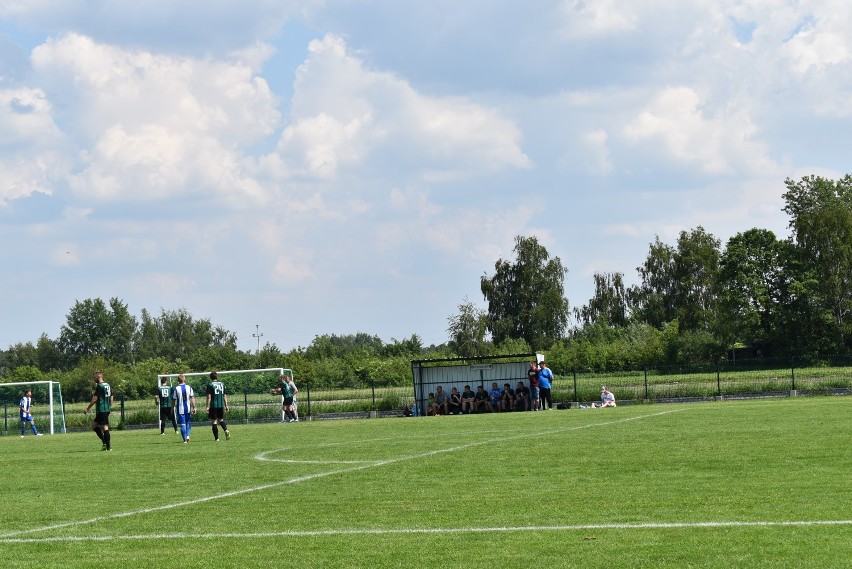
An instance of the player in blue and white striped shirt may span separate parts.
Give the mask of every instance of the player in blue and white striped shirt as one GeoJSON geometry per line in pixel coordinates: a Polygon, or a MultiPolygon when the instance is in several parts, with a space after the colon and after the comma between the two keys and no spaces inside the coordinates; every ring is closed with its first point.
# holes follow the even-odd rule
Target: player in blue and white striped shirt
{"type": "Polygon", "coordinates": [[[182,434],[184,444],[189,444],[191,428],[191,415],[196,413],[196,404],[194,392],[191,386],[185,384],[185,377],[183,373],[178,376],[178,383],[173,389],[171,395],[173,409],[182,434]]]}
{"type": "Polygon", "coordinates": [[[34,423],[32,413],[31,414],[32,405],[31,390],[27,389],[19,402],[20,410],[21,432],[21,437],[25,437],[26,425],[29,424],[35,436],[41,436],[34,423]]]}

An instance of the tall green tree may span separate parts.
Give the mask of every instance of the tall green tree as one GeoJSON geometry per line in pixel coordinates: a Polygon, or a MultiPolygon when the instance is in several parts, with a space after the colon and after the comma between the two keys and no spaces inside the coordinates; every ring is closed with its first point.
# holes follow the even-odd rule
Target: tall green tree
{"type": "Polygon", "coordinates": [[[717,298],[715,289],[720,255],[720,241],[712,235],[705,231],[703,227],[699,226],[689,232],[681,231],[677,244],[677,254],[675,258],[675,273],[677,280],[677,315],[681,331],[696,331],[709,332],[715,318],[717,298]]]}
{"type": "Polygon", "coordinates": [[[448,325],[449,343],[450,347],[457,355],[461,357],[486,355],[488,348],[487,336],[488,318],[486,312],[469,300],[465,299],[458,307],[458,314],[448,317],[448,325]]]}
{"type": "Polygon", "coordinates": [[[790,225],[793,231],[793,238],[818,276],[819,287],[826,309],[832,314],[837,349],[852,349],[850,323],[852,312],[852,175],[847,175],[838,181],[815,176],[805,177],[798,181],[787,179],[784,211],[791,216],[790,225]]]}
{"type": "Polygon", "coordinates": [[[658,236],[650,246],[648,256],[643,265],[637,268],[641,281],[639,285],[631,288],[628,294],[631,308],[639,319],[661,330],[666,323],[677,320],[680,332],[709,331],[714,321],[717,298],[715,288],[720,252],[720,242],[700,226],[690,231],[681,231],[675,247],[662,243],[658,236]]]}
{"type": "Polygon", "coordinates": [[[640,284],[630,288],[627,294],[631,309],[640,322],[644,322],[658,329],[662,329],[663,325],[677,318],[677,292],[678,284],[675,269],[676,250],[673,246],[663,243],[657,235],[654,242],[649,247],[649,251],[645,261],[637,270],[640,280],[640,284]]]}
{"type": "Polygon", "coordinates": [[[546,249],[535,237],[516,236],[514,250],[515,262],[499,259],[495,263],[495,275],[481,277],[481,291],[488,304],[488,327],[494,343],[500,345],[506,338],[523,339],[534,349],[543,350],[564,336],[570,312],[568,300],[564,294],[564,279],[567,271],[558,256],[551,259],[546,249]]]}
{"type": "Polygon", "coordinates": [[[96,355],[105,357],[118,362],[129,362],[132,358],[132,342],[138,322],[129,312],[126,304],[117,298],[110,299],[108,307],[101,298],[76,302],[67,315],[66,322],[61,328],[58,346],[61,352],[74,364],[81,358],[96,355]]]}
{"type": "Polygon", "coordinates": [[[623,273],[594,273],[595,290],[594,295],[585,306],[574,309],[575,318],[583,327],[597,323],[602,323],[609,326],[623,327],[627,325],[629,319],[627,293],[623,280],[623,273]]]}
{"type": "Polygon", "coordinates": [[[748,345],[759,347],[767,353],[772,353],[779,345],[779,335],[784,333],[779,328],[780,319],[785,308],[783,304],[791,275],[787,268],[791,244],[777,239],[773,232],[765,229],[754,228],[730,238],[720,259],[718,276],[719,314],[717,333],[724,344],[730,346],[738,342],[748,345]]]}

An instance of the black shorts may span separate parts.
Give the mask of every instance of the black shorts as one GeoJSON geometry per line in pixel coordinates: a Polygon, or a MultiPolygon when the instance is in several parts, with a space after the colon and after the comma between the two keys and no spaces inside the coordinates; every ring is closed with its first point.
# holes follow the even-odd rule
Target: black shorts
{"type": "Polygon", "coordinates": [[[160,407],[160,420],[173,420],[174,415],[173,414],[173,409],[170,407],[160,407]]]}
{"type": "Polygon", "coordinates": [[[282,408],[283,407],[288,407],[292,405],[294,400],[293,397],[286,397],[288,398],[283,398],[282,408]]]}
{"type": "Polygon", "coordinates": [[[208,417],[212,420],[217,419],[215,420],[220,420],[224,418],[224,408],[211,407],[208,412],[208,417]]]}
{"type": "Polygon", "coordinates": [[[110,412],[97,412],[95,415],[94,422],[99,425],[103,425],[108,426],[109,424],[109,418],[110,412]]]}

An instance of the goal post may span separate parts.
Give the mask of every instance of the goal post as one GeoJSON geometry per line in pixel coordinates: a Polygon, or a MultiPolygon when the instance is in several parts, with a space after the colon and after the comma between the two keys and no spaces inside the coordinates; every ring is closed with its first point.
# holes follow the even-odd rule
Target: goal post
{"type": "MultiPolygon", "coordinates": [[[[295,379],[293,369],[278,367],[274,368],[216,371],[219,379],[225,384],[226,392],[231,399],[236,394],[240,393],[244,394],[245,418],[249,418],[249,407],[261,404],[249,402],[249,395],[265,395],[268,399],[270,389],[278,386],[278,377],[283,374],[295,379]]],[[[205,388],[211,371],[201,372],[183,372],[186,382],[192,387],[199,402],[205,397],[205,388]]],[[[176,385],[179,373],[159,374],[156,380],[158,389],[163,378],[167,378],[169,387],[176,385]]],[[[236,408],[236,401],[231,401],[231,407],[236,408]]],[[[283,422],[284,416],[283,409],[281,413],[283,422]]]]}
{"type": "Polygon", "coordinates": [[[65,413],[60,382],[52,381],[31,381],[25,382],[0,383],[0,400],[3,406],[3,434],[8,434],[20,427],[20,401],[28,388],[32,393],[32,410],[33,420],[39,430],[51,434],[66,433],[65,413]],[[45,430],[45,420],[48,424],[45,430]]]}

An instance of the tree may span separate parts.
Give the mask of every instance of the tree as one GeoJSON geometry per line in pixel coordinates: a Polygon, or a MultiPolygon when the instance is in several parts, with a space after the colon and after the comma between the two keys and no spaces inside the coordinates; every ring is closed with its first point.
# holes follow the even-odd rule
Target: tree
{"type": "Polygon", "coordinates": [[[837,349],[850,349],[849,317],[852,313],[852,175],[848,175],[836,181],[814,176],[806,177],[797,182],[787,178],[784,211],[791,216],[790,224],[795,242],[802,250],[804,257],[819,277],[818,281],[825,308],[830,311],[834,322],[837,349]]]}
{"type": "Polygon", "coordinates": [[[92,355],[100,355],[119,362],[130,362],[132,357],[132,342],[137,326],[136,319],[129,312],[126,305],[116,298],[111,298],[108,309],[103,300],[99,298],[77,301],[68,314],[66,324],[61,327],[58,345],[60,351],[71,359],[72,364],[76,363],[80,358],[92,355]]]}
{"type": "Polygon", "coordinates": [[[663,325],[677,319],[679,331],[708,331],[713,323],[716,306],[715,284],[718,267],[720,242],[700,226],[691,231],[681,231],[675,248],[661,242],[658,236],[650,247],[648,257],[643,265],[637,268],[641,281],[640,285],[632,288],[629,294],[630,304],[640,320],[661,329],[663,325]]]}
{"type": "Polygon", "coordinates": [[[677,254],[675,258],[675,274],[678,282],[676,299],[678,320],[682,331],[709,331],[714,319],[716,308],[715,286],[718,270],[720,241],[699,226],[689,232],[681,231],[677,245],[677,254]]]}
{"type": "MultiPolygon", "coordinates": [[[[161,309],[161,315],[154,318],[144,308],[141,313],[141,321],[134,339],[137,355],[141,359],[163,356],[172,359],[180,358],[187,360],[192,359],[196,351],[214,347],[229,352],[236,352],[236,335],[222,327],[213,325],[210,319],[196,319],[184,308],[171,311],[161,309]]],[[[217,358],[221,360],[222,355],[217,351],[217,358]]]]}
{"type": "Polygon", "coordinates": [[[720,259],[718,276],[719,314],[717,334],[726,345],[730,346],[737,342],[759,347],[771,354],[779,333],[779,319],[784,309],[782,302],[790,272],[784,269],[789,255],[790,243],[778,240],[772,231],[754,228],[730,238],[720,259]]]}
{"type": "Polygon", "coordinates": [[[481,291],[488,304],[488,328],[495,344],[501,344],[506,338],[523,339],[534,349],[544,349],[563,336],[568,321],[569,305],[564,295],[563,283],[567,272],[558,256],[551,259],[547,251],[535,237],[516,236],[514,251],[516,258],[514,264],[500,258],[495,264],[495,275],[481,277],[481,291]]]}
{"type": "Polygon", "coordinates": [[[676,252],[673,247],[664,243],[656,235],[654,243],[649,246],[649,253],[643,265],[637,268],[641,282],[638,286],[631,287],[628,293],[629,304],[639,320],[661,330],[664,324],[677,318],[676,304],[677,288],[677,283],[675,271],[675,262],[676,252]]]}
{"type": "Polygon", "coordinates": [[[628,307],[627,296],[622,273],[615,273],[595,273],[593,278],[595,282],[595,291],[594,295],[587,305],[574,310],[575,317],[582,327],[601,322],[609,326],[623,327],[628,324],[628,307]]]}
{"type": "Polygon", "coordinates": [[[458,306],[459,313],[448,318],[448,332],[450,340],[450,347],[458,356],[473,356],[486,355],[488,343],[486,339],[488,320],[485,311],[475,306],[473,302],[466,300],[458,306]]]}

